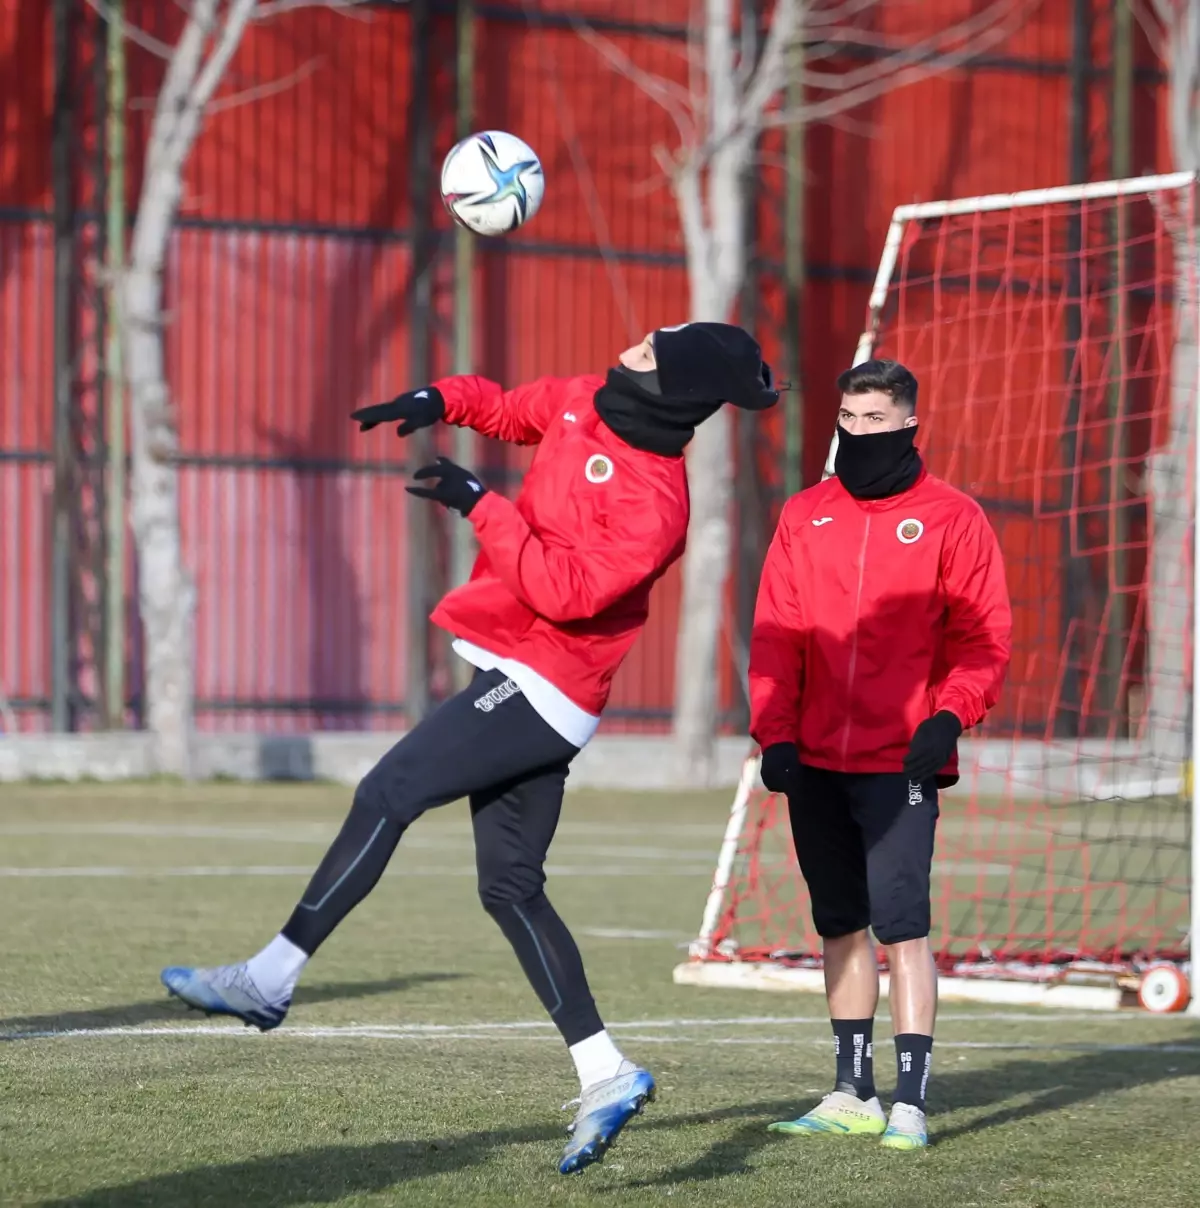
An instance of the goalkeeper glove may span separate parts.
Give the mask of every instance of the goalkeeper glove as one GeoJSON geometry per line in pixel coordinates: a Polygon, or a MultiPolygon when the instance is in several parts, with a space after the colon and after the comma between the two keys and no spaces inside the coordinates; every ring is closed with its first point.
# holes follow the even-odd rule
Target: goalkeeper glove
{"type": "Polygon", "coordinates": [[[760,775],[764,785],[769,791],[777,793],[788,793],[796,789],[799,777],[799,761],[798,750],[795,743],[774,743],[763,750],[760,765],[760,775]]]}
{"type": "Polygon", "coordinates": [[[438,422],[444,418],[445,412],[444,398],[436,387],[431,386],[401,394],[389,402],[377,404],[358,409],[352,413],[351,418],[359,422],[361,432],[367,432],[380,424],[398,420],[402,421],[397,428],[397,436],[404,437],[438,422]]]}
{"type": "Polygon", "coordinates": [[[955,753],[957,740],[964,728],[956,714],[942,709],[921,723],[916,729],[903,765],[904,771],[912,783],[920,784],[932,777],[944,767],[955,753]]]}
{"type": "Polygon", "coordinates": [[[444,457],[439,457],[437,463],[423,467],[415,472],[414,478],[418,480],[439,479],[434,487],[406,487],[407,492],[415,496],[433,500],[459,512],[466,518],[482,497],[487,493],[487,489],[474,474],[444,457]]]}

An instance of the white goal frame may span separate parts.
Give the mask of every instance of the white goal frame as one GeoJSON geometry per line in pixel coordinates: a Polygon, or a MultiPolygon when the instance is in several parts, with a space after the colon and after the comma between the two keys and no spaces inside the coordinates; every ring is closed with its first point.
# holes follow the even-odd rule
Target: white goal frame
{"type": "MultiPolygon", "coordinates": [[[[853,366],[871,358],[907,224],[911,221],[1076,201],[1195,188],[1200,172],[1186,171],[1074,185],[898,206],[894,209],[868,303],[866,323],[856,346],[853,366]]],[[[756,752],[745,761],[720,850],[698,937],[689,946],[689,960],[674,967],[673,979],[677,984],[779,991],[800,990],[824,992],[824,975],[821,969],[785,967],[766,962],[707,960],[730,882],[752,792],[759,783],[759,757],[756,752]]],[[[1193,444],[1193,563],[1191,744],[1188,761],[1177,777],[1145,784],[1146,795],[1187,790],[1191,796],[1189,970],[1192,995],[1186,1014],[1200,1018],[1200,800],[1192,771],[1200,743],[1200,700],[1196,699],[1200,676],[1200,494],[1200,392],[1198,388],[1193,444]]],[[[1114,1010],[1128,1001],[1128,991],[1115,984],[1084,984],[1061,978],[1033,981],[938,976],[938,993],[942,1001],[972,1001],[996,1004],[1056,1006],[1064,1008],[1114,1010]]],[[[822,477],[832,476],[838,441],[835,428],[822,477]]],[[[881,992],[888,993],[888,975],[881,974],[881,992]]]]}

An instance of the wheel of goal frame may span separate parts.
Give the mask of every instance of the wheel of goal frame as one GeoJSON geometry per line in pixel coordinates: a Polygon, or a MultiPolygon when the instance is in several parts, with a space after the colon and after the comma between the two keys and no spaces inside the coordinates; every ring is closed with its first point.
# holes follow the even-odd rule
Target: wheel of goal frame
{"type": "Polygon", "coordinates": [[[1170,1013],[1182,1011],[1187,1007],[1191,996],[1189,981],[1180,969],[1170,964],[1160,964],[1151,967],[1142,975],[1138,991],[1138,998],[1142,1008],[1155,1013],[1170,1013]]]}

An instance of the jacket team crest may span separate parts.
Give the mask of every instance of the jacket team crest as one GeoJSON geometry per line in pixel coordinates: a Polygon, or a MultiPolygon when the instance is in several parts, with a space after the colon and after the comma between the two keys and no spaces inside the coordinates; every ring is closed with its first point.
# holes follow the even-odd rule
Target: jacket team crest
{"type": "Polygon", "coordinates": [[[585,475],[588,481],[594,484],[606,483],[613,476],[613,465],[610,459],[603,455],[598,454],[590,456],[585,467],[585,475]]]}

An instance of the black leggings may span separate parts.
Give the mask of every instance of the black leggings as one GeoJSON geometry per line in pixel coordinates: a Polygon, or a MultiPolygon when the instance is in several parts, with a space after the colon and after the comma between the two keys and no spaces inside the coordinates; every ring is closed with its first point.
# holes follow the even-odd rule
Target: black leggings
{"type": "Polygon", "coordinates": [[[477,673],[470,688],[449,700],[394,746],[358,786],[350,813],[282,933],[310,956],[378,882],[406,828],[427,810],[466,797],[470,800],[481,902],[513,946],[527,978],[569,1045],[603,1029],[575,942],[544,893],[544,861],[558,824],[569,763],[578,752],[534,711],[518,687],[501,672],[477,673]]]}

